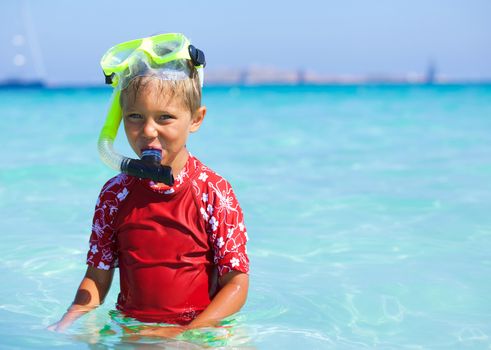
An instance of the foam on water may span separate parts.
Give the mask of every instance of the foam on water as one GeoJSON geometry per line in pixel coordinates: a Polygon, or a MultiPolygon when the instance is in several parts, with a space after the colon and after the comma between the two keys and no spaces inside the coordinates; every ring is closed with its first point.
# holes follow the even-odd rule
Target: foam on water
{"type": "MultiPolygon", "coordinates": [[[[166,348],[213,346],[253,346],[266,349],[277,348],[409,349],[428,348],[490,349],[491,343],[491,257],[491,137],[491,86],[369,86],[305,87],[207,88],[204,94],[208,112],[203,128],[189,140],[190,151],[232,183],[244,210],[250,239],[251,287],[247,305],[233,322],[234,336],[226,343],[165,343],[166,348]]],[[[85,271],[84,261],[94,205],[101,186],[113,173],[98,160],[96,142],[111,92],[101,89],[41,90],[0,90],[0,106],[4,116],[0,130],[2,165],[0,172],[0,216],[1,220],[0,271],[3,280],[0,296],[0,343],[2,348],[79,349],[98,342],[103,348],[143,346],[146,340],[133,340],[117,335],[100,337],[99,331],[106,326],[117,295],[119,281],[115,281],[104,306],[80,320],[66,336],[45,331],[47,325],[57,320],[68,306],[85,271]]],[[[120,135],[116,142],[117,149],[130,156],[131,152],[120,135]]]]}

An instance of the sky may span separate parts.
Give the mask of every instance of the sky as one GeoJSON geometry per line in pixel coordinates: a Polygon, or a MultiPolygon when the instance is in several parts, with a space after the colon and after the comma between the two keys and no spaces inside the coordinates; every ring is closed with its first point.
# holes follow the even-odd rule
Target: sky
{"type": "Polygon", "coordinates": [[[87,0],[78,2],[66,0],[2,0],[0,15],[0,79],[43,79],[52,85],[81,84],[96,84],[104,82],[99,60],[108,48],[121,42],[164,32],[182,32],[206,54],[208,70],[262,67],[289,70],[304,70],[333,75],[363,75],[423,73],[432,61],[436,66],[438,74],[453,78],[491,79],[491,0],[337,0],[267,1],[263,0],[233,1],[217,0],[201,1],[87,0]]]}

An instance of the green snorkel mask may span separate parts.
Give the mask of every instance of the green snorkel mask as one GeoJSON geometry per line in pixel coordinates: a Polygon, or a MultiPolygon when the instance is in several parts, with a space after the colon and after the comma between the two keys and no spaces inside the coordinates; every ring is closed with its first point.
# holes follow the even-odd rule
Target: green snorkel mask
{"type": "Polygon", "coordinates": [[[142,178],[148,178],[156,182],[172,185],[174,181],[171,168],[160,164],[162,157],[161,151],[155,150],[146,150],[142,152],[142,158],[138,160],[122,156],[115,151],[113,146],[122,118],[122,112],[120,104],[120,98],[121,90],[125,88],[132,79],[137,76],[154,76],[163,80],[178,80],[189,79],[192,68],[189,63],[197,70],[201,86],[203,86],[203,69],[206,64],[204,53],[200,50],[194,47],[184,35],[177,33],[170,33],[124,42],[109,49],[100,61],[106,80],[106,84],[110,84],[114,88],[108,113],[99,137],[98,146],[99,153],[104,163],[116,170],[134,176],[142,178]]]}

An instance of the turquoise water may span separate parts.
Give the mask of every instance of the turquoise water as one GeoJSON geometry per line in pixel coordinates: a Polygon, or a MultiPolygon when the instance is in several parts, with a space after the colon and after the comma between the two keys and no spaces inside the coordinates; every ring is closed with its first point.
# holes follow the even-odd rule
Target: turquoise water
{"type": "MultiPolygon", "coordinates": [[[[197,341],[195,345],[126,339],[119,333],[100,337],[99,330],[111,323],[108,312],[114,308],[119,283],[116,279],[104,306],[83,318],[66,335],[47,332],[45,327],[59,318],[70,303],[85,270],[84,262],[93,210],[100,187],[114,173],[98,160],[96,142],[110,93],[107,89],[0,90],[1,125],[0,218],[2,224],[0,252],[0,348],[71,349],[146,348],[148,342],[170,348],[199,348],[203,346],[248,346],[263,349],[428,349],[491,349],[491,86],[363,86],[305,87],[208,88],[204,91],[208,114],[202,129],[191,137],[189,147],[193,154],[231,181],[245,212],[250,240],[251,286],[247,305],[234,322],[229,342],[197,341]]],[[[121,137],[115,146],[124,154],[132,154],[121,137]]]]}

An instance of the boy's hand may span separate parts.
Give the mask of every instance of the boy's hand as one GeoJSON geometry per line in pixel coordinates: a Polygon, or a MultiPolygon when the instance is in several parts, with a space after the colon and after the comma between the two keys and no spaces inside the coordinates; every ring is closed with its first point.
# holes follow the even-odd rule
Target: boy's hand
{"type": "Polygon", "coordinates": [[[62,333],[68,328],[79,318],[91,310],[91,308],[81,307],[76,305],[72,305],[59,321],[47,327],[48,330],[62,333]]]}
{"type": "Polygon", "coordinates": [[[59,321],[47,327],[47,328],[49,331],[58,332],[63,332],[70,326],[72,322],[66,321],[62,319],[62,320],[59,321]]]}
{"type": "Polygon", "coordinates": [[[73,311],[69,311],[57,322],[47,327],[48,330],[61,333],[65,331],[68,328],[81,316],[86,312],[73,311]]]}

